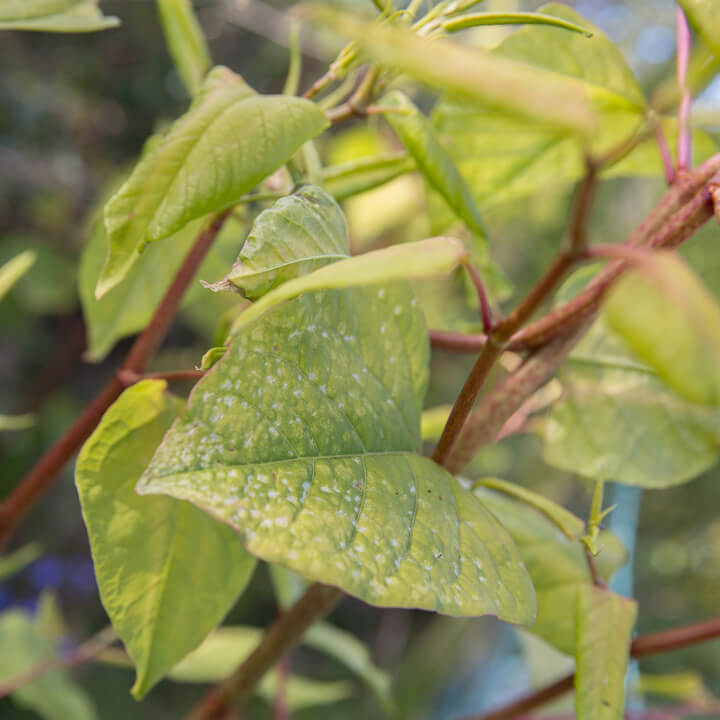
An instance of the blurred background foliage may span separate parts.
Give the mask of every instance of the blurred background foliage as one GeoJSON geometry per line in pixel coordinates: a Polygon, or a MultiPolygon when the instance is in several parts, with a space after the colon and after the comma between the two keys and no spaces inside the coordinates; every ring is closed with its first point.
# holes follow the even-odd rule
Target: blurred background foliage
{"type": "MultiPolygon", "coordinates": [[[[56,439],[118,365],[130,343],[123,339],[101,363],[85,362],[85,330],[78,297],[79,256],[91,235],[93,208],[138,155],[147,136],[185,110],[188,99],[166,49],[153,0],[103,0],[104,12],[122,18],[121,28],[87,35],[4,32],[0,52],[0,265],[26,247],[38,253],[36,263],[0,305],[0,413],[34,413],[34,426],[0,435],[0,496],[8,493],[31,463],[56,439]]],[[[377,610],[347,598],[332,616],[334,623],[366,642],[377,665],[390,671],[401,717],[443,719],[491,706],[567,671],[568,660],[535,638],[488,618],[468,621],[398,610],[377,610]]],[[[706,617],[720,608],[720,469],[714,468],[689,484],[643,495],[634,569],[642,632],[706,617]]],[[[11,644],[29,630],[22,622],[47,616],[52,593],[64,619],[60,632],[69,648],[107,624],[96,590],[85,530],[69,465],[14,539],[14,548],[39,539],[38,556],[18,573],[0,582],[0,609],[22,608],[16,628],[0,627],[0,655],[21,651],[11,644]]],[[[287,27],[277,20],[291,3],[236,0],[201,0],[195,4],[215,61],[239,71],[258,92],[281,92],[287,68],[287,27]]],[[[488,207],[485,214],[496,257],[518,293],[530,286],[551,259],[562,240],[573,186],[548,181],[528,195],[488,207]]],[[[571,4],[619,45],[649,97],[674,74],[673,3],[668,0],[583,0],[571,4]]],[[[344,203],[354,249],[366,249],[429,235],[428,196],[419,176],[411,173],[344,203]]],[[[542,491],[585,517],[589,501],[588,485],[543,463],[537,432],[511,437],[479,454],[468,473],[471,478],[493,475],[542,491]]],[[[133,674],[127,669],[92,663],[72,671],[102,718],[178,718],[201,693],[199,686],[165,680],[139,705],[128,694],[133,674]]],[[[616,178],[603,182],[590,226],[591,242],[620,242],[664,191],[661,178],[616,178]]],[[[383,716],[373,694],[339,663],[304,646],[293,653],[292,668],[315,680],[348,681],[338,702],[297,711],[296,718],[370,718],[383,716]]],[[[204,293],[181,315],[152,370],[196,366],[203,352],[214,343],[219,306],[204,293]]],[[[385,121],[375,118],[339,127],[318,143],[328,165],[400,148],[385,121]]],[[[716,642],[643,661],[641,670],[656,673],[698,670],[710,690],[720,695],[720,644],[716,642]]],[[[235,625],[266,625],[277,615],[277,602],[263,565],[226,622],[235,625]]],[[[471,364],[471,358],[435,352],[428,408],[453,401],[471,364]]],[[[720,290],[720,229],[713,223],[690,241],[683,252],[715,292],[720,290]]],[[[697,99],[696,110],[710,136],[720,141],[720,86],[716,82],[697,99]]],[[[332,57],[327,47],[306,46],[301,89],[321,75],[332,57]]],[[[486,27],[472,32],[475,42],[491,47],[513,30],[486,27]]],[[[487,0],[483,10],[534,10],[539,2],[487,0]]],[[[0,701],[0,716],[7,719],[37,717],[6,698],[0,701]]],[[[225,249],[228,266],[237,252],[245,226],[241,218],[225,249]]],[[[271,718],[270,704],[256,698],[243,717],[271,718]]],[[[335,2],[350,9],[373,11],[369,0],[335,2]]],[[[465,305],[436,288],[437,303],[465,305]]],[[[474,312],[458,311],[466,329],[474,325],[474,312]]],[[[420,92],[415,99],[427,111],[434,100],[420,92]]],[[[160,253],[179,252],[167,243],[160,253]]]]}

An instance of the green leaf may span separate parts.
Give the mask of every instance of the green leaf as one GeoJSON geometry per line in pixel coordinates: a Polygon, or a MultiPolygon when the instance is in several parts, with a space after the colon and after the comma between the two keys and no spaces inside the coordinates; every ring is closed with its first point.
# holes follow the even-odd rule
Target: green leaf
{"type": "Polygon", "coordinates": [[[165,392],[164,381],[143,381],[126,390],[106,414],[81,451],[76,468],[76,481],[89,537],[101,599],[113,624],[138,668],[133,694],[139,698],[217,626],[247,584],[254,568],[254,560],[244,552],[232,529],[213,521],[192,505],[165,497],[150,498],[137,496],[134,486],[180,407],[180,402],[165,392]]]}
{"type": "Polygon", "coordinates": [[[464,15],[444,21],[441,26],[444,31],[450,33],[481,26],[489,26],[525,24],[530,25],[544,25],[568,30],[579,33],[587,37],[591,37],[593,33],[585,26],[546,14],[526,12],[509,12],[505,13],[495,12],[477,13],[464,15]]]}
{"type": "Polygon", "coordinates": [[[715,406],[720,405],[720,306],[693,271],[677,256],[666,253],[643,262],[633,271],[622,278],[610,293],[606,305],[606,315],[609,326],[623,338],[641,361],[654,368],[665,382],[683,397],[692,402],[715,406]]]}
{"type": "MultiPolygon", "coordinates": [[[[21,707],[35,712],[46,720],[95,720],[97,715],[91,701],[81,689],[70,681],[65,671],[57,669],[44,674],[37,679],[24,685],[12,693],[13,700],[21,707]]],[[[4,649],[0,656],[0,683],[8,682],[38,665],[53,659],[55,654],[48,639],[30,615],[18,608],[0,613],[0,646],[4,649]]]]}
{"type": "MultiPolygon", "coordinates": [[[[495,614],[514,623],[530,622],[534,611],[532,588],[510,539],[491,514],[451,476],[429,460],[414,454],[420,446],[420,418],[428,371],[428,343],[423,318],[405,284],[309,294],[264,316],[262,322],[245,325],[221,360],[196,385],[186,409],[171,428],[137,486],[140,493],[162,493],[189,500],[236,529],[248,550],[262,559],[284,565],[310,579],[335,585],[373,605],[423,608],[453,615],[495,614]]],[[[326,268],[340,273],[340,262],[326,268]]]]}
{"type": "Polygon", "coordinates": [[[439,439],[452,409],[452,405],[444,405],[424,410],[421,417],[421,436],[423,441],[433,441],[439,439]]]}
{"type": "Polygon", "coordinates": [[[15,574],[36,560],[42,553],[42,549],[39,543],[30,543],[9,554],[0,556],[0,580],[3,580],[15,574]]]}
{"type": "Polygon", "coordinates": [[[26,429],[33,426],[36,422],[36,416],[32,414],[24,414],[22,415],[0,415],[0,431],[14,431],[26,429]]]}
{"type": "Polygon", "coordinates": [[[378,187],[402,175],[415,169],[415,162],[404,153],[386,153],[381,155],[358,159],[327,167],[323,169],[323,187],[339,201],[378,187]]]}
{"type": "Polygon", "coordinates": [[[486,478],[476,483],[474,487],[481,486],[495,490],[515,498],[533,507],[542,513],[558,527],[569,540],[578,539],[585,529],[585,522],[569,511],[549,498],[514,483],[510,483],[496,478],[486,478]]]}
{"type": "MultiPolygon", "coordinates": [[[[563,395],[553,406],[545,425],[543,455],[546,462],[567,471],[597,480],[614,480],[625,484],[659,488],[686,482],[716,463],[720,436],[720,418],[715,410],[688,402],[672,391],[652,369],[640,361],[620,337],[608,327],[606,319],[601,316],[574,350],[559,376],[563,387],[563,395]]],[[[577,289],[597,270],[587,268],[573,275],[558,296],[568,298],[576,294],[571,288],[577,289]]]]}
{"type": "Polygon", "coordinates": [[[624,717],[625,695],[625,680],[631,640],[637,612],[637,603],[603,588],[592,586],[583,586],[577,594],[577,632],[575,690],[575,709],[578,720],[620,720],[624,717]]]}
{"type": "Polygon", "coordinates": [[[715,55],[720,57],[720,17],[717,4],[714,0],[678,0],[678,3],[686,13],[689,21],[700,36],[712,50],[715,55]]]}
{"type": "Polygon", "coordinates": [[[347,225],[342,211],[335,200],[319,187],[305,186],[292,195],[282,198],[256,218],[251,231],[235,263],[225,279],[216,284],[212,289],[240,288],[248,298],[255,299],[287,281],[307,274],[327,264],[349,256],[349,242],[347,225]]]}
{"type": "Polygon", "coordinates": [[[317,9],[314,13],[318,20],[324,21],[344,36],[353,39],[374,60],[387,67],[407,74],[434,88],[449,92],[467,102],[479,103],[556,127],[586,132],[593,127],[595,121],[587,88],[576,80],[537,68],[529,68],[522,63],[440,40],[428,41],[409,31],[388,25],[370,25],[330,11],[317,9]]]}
{"type": "Polygon", "coordinates": [[[417,242],[392,246],[349,258],[318,269],[309,274],[286,282],[265,295],[239,316],[233,328],[233,333],[245,327],[272,307],[305,293],[329,289],[341,289],[366,285],[370,282],[378,284],[404,278],[421,278],[449,273],[465,259],[465,249],[459,241],[448,237],[436,237],[417,242]]]}
{"type": "Polygon", "coordinates": [[[107,29],[119,25],[119,18],[104,16],[98,6],[97,0],[0,0],[0,30],[16,30],[58,32],[89,32],[107,29]]]}
{"type": "Polygon", "coordinates": [[[194,14],[191,0],[158,0],[158,7],[166,42],[179,74],[191,96],[195,95],[200,88],[205,75],[211,67],[211,60],[203,32],[194,14]]]}
{"type": "MultiPolygon", "coordinates": [[[[120,339],[144,329],[154,313],[203,225],[203,220],[191,222],[168,240],[174,246],[171,253],[161,244],[151,245],[142,253],[122,281],[99,299],[95,298],[95,288],[104,264],[107,248],[107,237],[101,217],[90,225],[88,238],[81,257],[78,279],[78,289],[88,334],[88,348],[84,357],[92,361],[101,361],[120,339]]],[[[197,276],[183,300],[182,307],[186,309],[201,304],[215,320],[225,312],[228,306],[237,305],[235,298],[215,295],[200,286],[199,279],[211,281],[217,280],[231,262],[242,240],[241,228],[234,220],[228,220],[198,271],[197,276]]]]}
{"type": "MultiPolygon", "coordinates": [[[[593,585],[581,543],[568,540],[546,516],[530,506],[482,487],[475,490],[476,495],[507,529],[519,549],[535,587],[538,606],[537,621],[527,630],[542,638],[564,653],[574,654],[576,638],[575,613],[578,592],[580,588],[593,585]]],[[[610,533],[602,532],[600,536],[601,553],[597,558],[601,574],[607,579],[626,559],[624,549],[618,539],[610,533]]]]}
{"type": "Polygon", "coordinates": [[[34,263],[36,259],[36,253],[30,250],[26,250],[13,258],[0,267],[0,300],[6,295],[15,284],[30,268],[34,263]]]}
{"type": "Polygon", "coordinates": [[[259,96],[241,78],[225,68],[215,68],[210,73],[189,111],[175,122],[150,153],[142,158],[127,181],[106,205],[104,218],[111,248],[96,291],[99,298],[122,280],[146,244],[168,237],[193,220],[229,206],[291,158],[302,145],[327,127],[328,122],[323,112],[307,100],[285,96],[259,96]]]}

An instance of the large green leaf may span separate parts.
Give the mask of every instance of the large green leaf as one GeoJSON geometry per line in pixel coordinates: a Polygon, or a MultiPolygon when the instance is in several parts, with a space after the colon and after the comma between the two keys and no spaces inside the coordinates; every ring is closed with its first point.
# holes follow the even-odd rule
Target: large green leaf
{"type": "Polygon", "coordinates": [[[430,41],[398,26],[372,25],[357,21],[350,16],[319,9],[313,14],[319,19],[331,24],[338,32],[356,41],[361,48],[378,63],[407,74],[433,87],[450,93],[472,103],[480,103],[560,128],[587,131],[592,128],[595,118],[590,106],[591,94],[585,86],[572,77],[564,77],[555,72],[547,72],[540,68],[530,68],[524,63],[440,40],[430,41]]]}
{"type": "Polygon", "coordinates": [[[165,497],[139,497],[133,488],[180,407],[180,402],[165,392],[164,381],[143,381],[126,390],[106,414],[81,451],[76,468],[76,481],[89,537],[101,598],[110,618],[138,669],[133,693],[139,698],[220,623],[247,583],[256,563],[247,555],[231,529],[213,521],[192,505],[165,497]]]}
{"type": "Polygon", "coordinates": [[[90,32],[110,28],[119,25],[119,18],[104,16],[98,6],[97,0],[0,0],[0,29],[55,32],[90,32]]]}
{"type": "Polygon", "coordinates": [[[167,44],[179,74],[189,93],[193,95],[200,89],[204,77],[211,66],[210,56],[202,30],[194,14],[191,0],[158,0],[158,8],[167,44]]]}
{"type": "Polygon", "coordinates": [[[625,680],[631,639],[637,613],[637,603],[603,588],[592,586],[583,586],[577,594],[577,634],[575,686],[575,709],[578,720],[620,720],[624,717],[625,695],[625,680]]]}
{"type": "Polygon", "coordinates": [[[217,284],[218,289],[230,286],[242,289],[247,297],[254,299],[286,281],[306,274],[324,265],[349,256],[349,242],[347,225],[342,211],[334,199],[319,187],[305,186],[295,193],[279,200],[257,217],[237,259],[225,280],[217,284]]]}
{"type": "Polygon", "coordinates": [[[428,371],[428,345],[423,316],[404,283],[386,286],[308,294],[265,315],[261,321],[243,327],[226,353],[195,387],[185,411],[172,426],[137,486],[140,493],[164,493],[193,502],[237,530],[250,553],[293,569],[308,578],[337,586],[373,605],[423,608],[453,615],[495,614],[509,622],[529,622],[535,613],[532,587],[510,538],[493,516],[457,481],[431,461],[415,454],[420,444],[420,418],[428,371]]]}
{"type": "Polygon", "coordinates": [[[606,314],[609,325],[624,339],[640,360],[654,368],[665,382],[683,397],[693,402],[714,406],[720,405],[720,306],[691,269],[675,255],[665,254],[641,263],[637,269],[623,277],[611,292],[606,305],[606,314]]]}
{"type": "MultiPolygon", "coordinates": [[[[562,469],[598,480],[614,480],[626,484],[660,488],[688,481],[716,463],[720,433],[720,417],[714,409],[690,403],[672,391],[650,367],[643,363],[608,325],[602,315],[573,351],[560,376],[564,394],[554,405],[545,425],[543,454],[546,462],[562,469]]],[[[578,273],[568,281],[567,288],[585,282],[595,270],[589,268],[578,273]]],[[[561,296],[574,294],[561,290],[561,296]]],[[[667,340],[675,342],[669,334],[667,340]]]]}
{"type": "MultiPolygon", "coordinates": [[[[5,683],[37,666],[55,658],[55,653],[48,639],[43,633],[37,622],[23,610],[14,609],[0,613],[0,645],[3,649],[0,655],[0,683],[5,683]]],[[[22,707],[34,711],[46,720],[95,720],[97,715],[91,701],[80,688],[71,683],[65,671],[58,669],[46,673],[21,687],[12,693],[13,700],[22,707]]]]}
{"type": "MultiPolygon", "coordinates": [[[[103,360],[118,340],[145,328],[168,288],[203,225],[203,220],[191,222],[169,239],[173,246],[172,253],[161,243],[148,246],[121,282],[97,300],[95,290],[107,254],[107,237],[101,217],[90,225],[87,242],[82,253],[78,278],[78,288],[88,334],[87,358],[93,361],[103,360]]],[[[183,308],[201,303],[211,316],[218,318],[234,303],[233,297],[216,295],[201,287],[199,280],[216,281],[231,262],[242,240],[241,228],[236,222],[228,220],[197,273],[197,278],[183,299],[183,308]]]]}
{"type": "Polygon", "coordinates": [[[172,125],[166,134],[149,153],[142,158],[127,181],[106,205],[105,218],[110,247],[109,255],[96,292],[100,297],[122,279],[147,243],[168,237],[193,220],[228,206],[287,161],[307,141],[327,127],[328,121],[324,113],[308,100],[286,96],[259,96],[241,78],[221,66],[211,71],[189,111],[172,125]]]}
{"type": "Polygon", "coordinates": [[[716,56],[720,57],[720,16],[716,0],[678,0],[678,3],[683,9],[687,15],[688,19],[698,33],[713,51],[716,56]]]}
{"type": "Polygon", "coordinates": [[[348,258],[316,270],[307,275],[298,277],[283,284],[266,294],[239,316],[233,328],[233,333],[246,326],[275,306],[309,292],[328,289],[341,289],[367,285],[369,281],[380,283],[402,279],[425,278],[449,273],[465,259],[465,249],[459,241],[448,237],[439,237],[389,247],[348,258]]]}
{"type": "MultiPolygon", "coordinates": [[[[519,549],[535,587],[538,606],[537,620],[528,630],[544,639],[563,652],[574,654],[576,639],[575,612],[578,592],[581,588],[591,586],[592,582],[582,546],[578,540],[569,541],[548,518],[530,506],[481,487],[474,492],[508,530],[519,549]]],[[[597,559],[602,573],[607,579],[624,561],[625,555],[622,546],[614,535],[604,532],[600,536],[601,552],[597,559]]]]}

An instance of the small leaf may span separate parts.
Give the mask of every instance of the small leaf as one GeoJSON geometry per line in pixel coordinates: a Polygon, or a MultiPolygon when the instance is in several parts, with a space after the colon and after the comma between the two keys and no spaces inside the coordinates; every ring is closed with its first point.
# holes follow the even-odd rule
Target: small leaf
{"type": "Polygon", "coordinates": [[[37,543],[30,543],[9,554],[0,556],[0,581],[5,579],[15,574],[36,560],[42,553],[42,547],[37,543]]]}
{"type": "Polygon", "coordinates": [[[0,0],[0,30],[16,30],[58,32],[89,32],[107,29],[119,25],[119,18],[104,16],[98,6],[97,0],[20,0],[0,0]]]}
{"type": "MultiPolygon", "coordinates": [[[[536,622],[527,629],[542,638],[564,653],[575,654],[576,628],[575,620],[578,589],[592,585],[592,580],[580,541],[569,541],[547,517],[533,507],[481,487],[474,492],[507,529],[519,549],[533,582],[536,591],[538,610],[536,622]]],[[[601,532],[600,537],[601,552],[597,559],[599,569],[606,581],[616,569],[625,563],[626,553],[619,540],[612,533],[601,532]]]]}
{"type": "Polygon", "coordinates": [[[347,225],[342,211],[335,200],[320,188],[313,186],[305,186],[295,193],[279,200],[257,217],[236,261],[226,278],[215,285],[212,289],[225,289],[229,284],[243,290],[247,297],[255,299],[263,295],[273,288],[290,280],[307,274],[326,264],[349,257],[349,242],[347,225]]]}
{"type": "Polygon", "coordinates": [[[716,56],[720,58],[720,17],[718,13],[718,7],[715,0],[678,0],[678,3],[683,9],[687,15],[689,21],[700,36],[708,45],[716,56]]]}
{"type": "Polygon", "coordinates": [[[683,397],[692,402],[716,406],[720,403],[720,306],[691,269],[676,256],[665,253],[640,264],[637,269],[622,278],[609,295],[606,306],[607,321],[611,328],[623,338],[641,361],[654,368],[665,382],[683,397]]]}
{"type": "Polygon", "coordinates": [[[0,432],[22,430],[33,426],[36,422],[36,416],[32,414],[25,414],[21,415],[0,415],[0,432]]]}
{"type": "Polygon", "coordinates": [[[6,295],[15,284],[30,268],[36,260],[36,253],[27,249],[13,258],[0,267],[0,300],[6,295]]]}
{"type": "Polygon", "coordinates": [[[180,402],[165,392],[165,381],[142,381],[126,390],[109,410],[82,449],[76,466],[76,481],[89,537],[101,598],[111,620],[138,669],[133,694],[140,697],[217,626],[249,581],[255,562],[245,553],[231,528],[215,522],[193,506],[164,497],[142,498],[133,489],[161,438],[180,409],[180,402]]]}
{"type": "Polygon", "coordinates": [[[509,12],[505,13],[495,12],[477,13],[464,15],[444,21],[441,26],[444,31],[450,33],[481,26],[493,26],[522,24],[533,25],[545,25],[572,31],[592,38],[593,33],[587,28],[579,24],[541,13],[521,12],[509,12]]]}
{"type": "Polygon", "coordinates": [[[340,201],[383,185],[400,176],[415,169],[415,162],[405,153],[386,153],[382,155],[359,159],[323,168],[323,185],[327,192],[340,201]]]}
{"type": "Polygon", "coordinates": [[[488,53],[441,41],[424,39],[409,31],[387,25],[371,25],[326,9],[315,9],[314,16],[332,27],[343,36],[353,39],[373,60],[392,69],[405,73],[426,84],[443,91],[447,91],[463,100],[486,105],[557,127],[586,132],[593,127],[595,120],[589,104],[586,89],[576,81],[488,53]]]}
{"type": "Polygon", "coordinates": [[[474,487],[483,486],[511,496],[535,508],[541,512],[558,527],[569,540],[578,539],[585,529],[585,522],[563,507],[546,497],[514,483],[510,483],[496,478],[486,478],[476,483],[474,487]]]}
{"type": "MultiPolygon", "coordinates": [[[[195,386],[186,409],[170,429],[138,485],[139,493],[162,493],[191,501],[235,528],[250,552],[267,561],[281,564],[310,579],[335,585],[373,605],[423,608],[454,615],[494,614],[514,622],[529,622],[534,612],[532,589],[509,538],[491,514],[451,476],[428,459],[414,454],[420,443],[420,415],[427,378],[428,346],[423,318],[404,283],[387,286],[308,294],[271,312],[236,335],[225,356],[195,386]]],[[[344,261],[315,272],[338,269],[344,261]]]]}
{"type": "Polygon", "coordinates": [[[625,694],[625,678],[632,635],[637,613],[637,603],[603,588],[592,586],[583,586],[577,594],[577,631],[575,689],[575,708],[578,720],[621,720],[624,716],[625,694]]]}
{"type": "Polygon", "coordinates": [[[240,78],[225,68],[215,68],[209,75],[189,111],[175,122],[150,153],[142,158],[127,181],[106,205],[105,219],[110,249],[96,292],[99,298],[122,280],[146,244],[168,237],[193,220],[227,207],[290,159],[302,145],[327,127],[328,122],[323,112],[307,100],[285,96],[259,96],[240,78]]]}
{"type": "Polygon", "coordinates": [[[287,282],[268,293],[240,315],[233,328],[233,333],[246,326],[274,306],[295,298],[302,294],[327,289],[339,289],[362,286],[371,283],[384,283],[403,278],[420,278],[449,273],[465,259],[465,249],[459,241],[448,237],[438,237],[412,243],[406,243],[381,249],[339,261],[287,282]]]}
{"type": "Polygon", "coordinates": [[[180,76],[190,95],[195,95],[200,88],[204,77],[211,66],[210,56],[202,30],[193,11],[192,0],[158,0],[158,8],[166,41],[180,76]]]}
{"type": "MultiPolygon", "coordinates": [[[[37,679],[22,686],[12,693],[12,698],[19,706],[33,711],[46,720],[95,720],[97,714],[91,700],[80,687],[71,682],[64,670],[57,669],[46,673],[37,679]]],[[[0,683],[7,682],[54,658],[55,654],[50,642],[30,615],[18,608],[0,613],[0,646],[4,649],[0,656],[0,683]]]]}

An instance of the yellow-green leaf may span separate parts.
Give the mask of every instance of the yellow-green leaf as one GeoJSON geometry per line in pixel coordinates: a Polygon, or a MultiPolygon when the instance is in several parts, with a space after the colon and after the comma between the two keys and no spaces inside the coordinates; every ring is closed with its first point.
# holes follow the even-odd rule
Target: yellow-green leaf
{"type": "Polygon", "coordinates": [[[117,26],[120,21],[117,17],[104,16],[98,6],[98,0],[0,0],[0,30],[15,30],[57,32],[89,32],[106,29],[117,26]]]}
{"type": "Polygon", "coordinates": [[[17,255],[0,267],[0,300],[6,295],[15,284],[30,268],[34,263],[36,259],[36,253],[30,250],[27,250],[17,255]]]}

